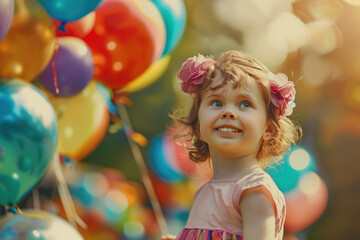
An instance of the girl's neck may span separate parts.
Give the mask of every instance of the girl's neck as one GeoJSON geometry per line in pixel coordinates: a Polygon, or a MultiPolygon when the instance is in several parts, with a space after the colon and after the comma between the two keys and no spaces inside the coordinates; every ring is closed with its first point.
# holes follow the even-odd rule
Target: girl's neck
{"type": "Polygon", "coordinates": [[[211,154],[212,163],[213,169],[213,179],[238,179],[253,171],[254,168],[258,168],[259,166],[256,156],[256,154],[252,154],[233,158],[220,156],[216,154],[211,154]]]}

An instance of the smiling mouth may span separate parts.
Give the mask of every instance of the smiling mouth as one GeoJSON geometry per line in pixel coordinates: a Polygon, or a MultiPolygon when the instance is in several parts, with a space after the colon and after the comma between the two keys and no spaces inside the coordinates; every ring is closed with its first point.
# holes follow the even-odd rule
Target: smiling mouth
{"type": "Polygon", "coordinates": [[[220,127],[222,128],[216,128],[217,131],[226,132],[241,132],[241,130],[239,129],[224,127],[220,127]]]}

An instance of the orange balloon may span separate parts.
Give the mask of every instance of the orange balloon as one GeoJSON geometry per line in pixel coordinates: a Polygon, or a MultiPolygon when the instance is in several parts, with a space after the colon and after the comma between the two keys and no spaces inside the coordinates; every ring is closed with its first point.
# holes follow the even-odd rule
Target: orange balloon
{"type": "Polygon", "coordinates": [[[0,76],[7,77],[15,77],[23,79],[29,82],[33,80],[36,76],[44,70],[51,58],[54,51],[55,41],[55,33],[51,18],[48,15],[37,0],[17,0],[15,3],[15,13],[9,31],[5,37],[0,43],[0,76]]]}

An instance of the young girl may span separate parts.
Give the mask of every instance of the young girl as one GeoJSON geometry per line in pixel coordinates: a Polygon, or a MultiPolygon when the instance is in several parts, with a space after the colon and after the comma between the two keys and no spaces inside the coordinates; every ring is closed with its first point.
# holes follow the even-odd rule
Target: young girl
{"type": "MultiPolygon", "coordinates": [[[[192,95],[194,101],[188,116],[174,119],[185,127],[186,131],[178,134],[181,136],[188,136],[192,143],[192,147],[189,152],[190,159],[196,162],[210,161],[213,169],[213,176],[211,180],[204,184],[197,190],[186,226],[175,238],[180,240],[195,239],[210,239],[277,240],[282,239],[286,211],[284,197],[271,178],[263,169],[270,162],[278,161],[290,147],[292,143],[296,143],[301,138],[301,128],[286,117],[291,115],[294,105],[295,91],[293,82],[287,80],[286,75],[281,73],[274,75],[262,64],[254,59],[237,51],[224,52],[217,62],[200,55],[187,59],[178,74],[178,78],[182,81],[181,87],[183,91],[192,95]]],[[[174,236],[167,235],[162,239],[174,239],[174,236]]]]}

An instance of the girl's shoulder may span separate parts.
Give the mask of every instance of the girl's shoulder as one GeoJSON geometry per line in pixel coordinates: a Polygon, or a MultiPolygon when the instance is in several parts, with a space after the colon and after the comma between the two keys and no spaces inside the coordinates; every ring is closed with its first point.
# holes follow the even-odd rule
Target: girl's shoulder
{"type": "Polygon", "coordinates": [[[275,211],[277,223],[283,224],[284,219],[286,212],[285,199],[283,193],[280,191],[270,175],[260,168],[259,168],[240,179],[236,182],[233,189],[232,200],[235,207],[240,212],[239,204],[243,194],[248,190],[254,189],[258,187],[262,187],[266,192],[272,199],[275,207],[275,211]]]}
{"type": "Polygon", "coordinates": [[[284,197],[281,191],[280,191],[270,175],[260,168],[256,168],[256,169],[242,178],[236,181],[234,188],[234,193],[238,195],[241,195],[241,193],[248,189],[264,186],[271,194],[273,196],[274,200],[278,200],[276,199],[283,200],[280,198],[284,198],[284,197]]]}

